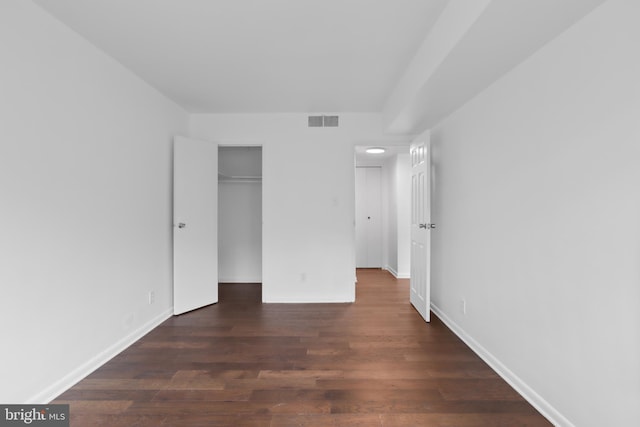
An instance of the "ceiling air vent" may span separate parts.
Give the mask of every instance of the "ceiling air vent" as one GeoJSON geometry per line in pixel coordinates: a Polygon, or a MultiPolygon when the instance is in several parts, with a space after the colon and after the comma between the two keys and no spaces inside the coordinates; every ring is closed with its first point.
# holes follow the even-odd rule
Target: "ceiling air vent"
{"type": "Polygon", "coordinates": [[[308,127],[322,127],[323,125],[323,116],[308,116],[308,127]]]}
{"type": "Polygon", "coordinates": [[[308,116],[308,127],[339,127],[339,116],[308,116]]]}

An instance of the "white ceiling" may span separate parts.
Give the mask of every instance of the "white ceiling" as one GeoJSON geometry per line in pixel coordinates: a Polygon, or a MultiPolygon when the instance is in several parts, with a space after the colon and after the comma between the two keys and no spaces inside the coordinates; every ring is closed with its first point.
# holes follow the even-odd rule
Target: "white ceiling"
{"type": "Polygon", "coordinates": [[[380,112],[391,91],[443,9],[445,0],[96,0],[34,0],[37,4],[158,89],[190,112],[380,112]]]}

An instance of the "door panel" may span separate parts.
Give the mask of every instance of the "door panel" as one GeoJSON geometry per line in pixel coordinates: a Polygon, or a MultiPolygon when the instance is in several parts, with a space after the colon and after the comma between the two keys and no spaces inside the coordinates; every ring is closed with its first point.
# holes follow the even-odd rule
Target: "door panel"
{"type": "Polygon", "coordinates": [[[411,262],[410,297],[411,303],[426,321],[430,322],[430,235],[432,228],[430,214],[430,156],[429,133],[427,132],[415,140],[411,145],[410,153],[412,170],[411,189],[411,262]]]}
{"type": "Polygon", "coordinates": [[[367,241],[367,224],[362,219],[366,211],[366,204],[367,192],[365,191],[366,187],[366,169],[362,168],[356,168],[356,184],[355,223],[356,247],[356,267],[360,268],[368,266],[367,241]]]}
{"type": "Polygon", "coordinates": [[[356,167],[356,266],[359,268],[382,268],[382,236],[381,167],[356,167]]]}
{"type": "Polygon", "coordinates": [[[217,144],[183,137],[176,137],[174,141],[174,226],[173,230],[174,246],[174,279],[173,283],[174,297],[174,314],[179,314],[218,302],[218,251],[217,247],[218,149],[217,144]]]}

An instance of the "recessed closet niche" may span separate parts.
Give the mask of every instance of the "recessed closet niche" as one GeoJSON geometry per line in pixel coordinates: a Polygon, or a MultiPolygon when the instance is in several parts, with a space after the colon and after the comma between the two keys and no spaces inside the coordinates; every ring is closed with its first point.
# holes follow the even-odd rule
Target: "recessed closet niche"
{"type": "Polygon", "coordinates": [[[218,241],[219,283],[261,283],[262,279],[262,147],[219,146],[218,185],[219,189],[218,241]]]}

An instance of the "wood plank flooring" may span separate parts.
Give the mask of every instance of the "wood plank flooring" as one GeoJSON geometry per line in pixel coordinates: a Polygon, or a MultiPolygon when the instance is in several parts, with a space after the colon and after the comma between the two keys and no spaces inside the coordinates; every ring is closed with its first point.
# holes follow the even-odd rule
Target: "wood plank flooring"
{"type": "Polygon", "coordinates": [[[408,281],[395,279],[384,270],[358,270],[357,298],[355,304],[261,304],[260,284],[220,284],[220,303],[168,320],[54,401],[70,404],[72,426],[142,427],[147,426],[249,426],[272,427],[305,426],[453,426],[464,427],[509,426],[547,426],[552,425],[500,378],[434,316],[431,324],[425,324],[408,302],[408,281]]]}

